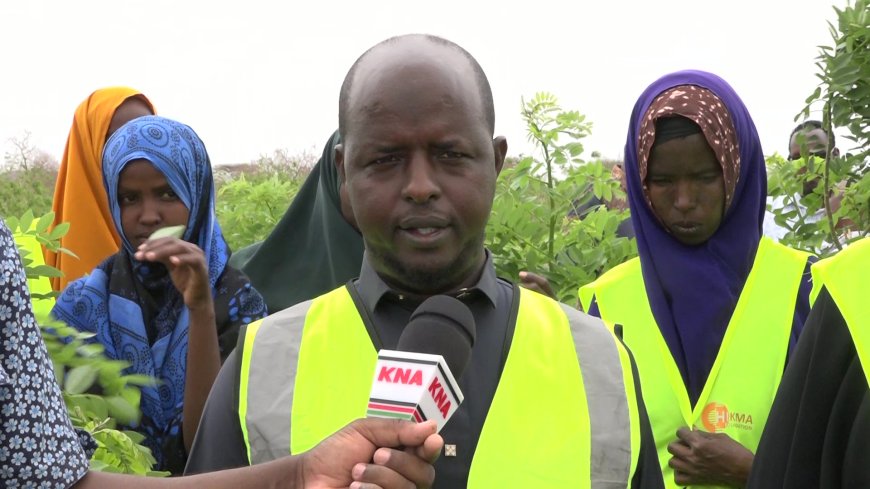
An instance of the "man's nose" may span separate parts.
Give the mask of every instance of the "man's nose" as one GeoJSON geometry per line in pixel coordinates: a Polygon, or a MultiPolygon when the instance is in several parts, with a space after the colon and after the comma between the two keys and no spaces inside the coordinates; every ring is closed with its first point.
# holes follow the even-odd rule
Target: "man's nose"
{"type": "Polygon", "coordinates": [[[439,196],[441,192],[437,180],[436,170],[433,162],[430,156],[421,151],[413,154],[406,168],[407,181],[403,190],[403,197],[416,203],[424,203],[439,196]]]}

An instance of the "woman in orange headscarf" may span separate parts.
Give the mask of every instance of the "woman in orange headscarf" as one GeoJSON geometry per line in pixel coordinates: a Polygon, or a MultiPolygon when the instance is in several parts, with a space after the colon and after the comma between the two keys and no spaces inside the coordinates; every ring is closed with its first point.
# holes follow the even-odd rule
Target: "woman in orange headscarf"
{"type": "Polygon", "coordinates": [[[62,271],[65,276],[52,279],[52,288],[58,291],[63,290],[69,282],[76,280],[96,267],[101,261],[117,252],[120,246],[120,239],[115,229],[109,208],[102,178],[101,162],[103,147],[108,137],[125,123],[138,117],[155,113],[151,102],[136,90],[126,87],[111,87],[96,90],[76,109],[60,168],[53,198],[53,210],[55,214],[55,225],[65,221],[71,223],[70,230],[61,240],[61,246],[75,253],[78,258],[45,250],[46,263],[62,271]]]}

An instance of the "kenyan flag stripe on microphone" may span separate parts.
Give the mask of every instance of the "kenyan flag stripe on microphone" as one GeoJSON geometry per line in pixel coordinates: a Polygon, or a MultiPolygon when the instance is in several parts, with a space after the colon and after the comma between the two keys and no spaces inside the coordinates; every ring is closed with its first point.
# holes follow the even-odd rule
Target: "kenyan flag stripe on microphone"
{"type": "Polygon", "coordinates": [[[367,417],[387,417],[408,420],[412,420],[416,422],[423,422],[427,419],[420,409],[416,404],[398,401],[370,398],[367,411],[367,417]]]}

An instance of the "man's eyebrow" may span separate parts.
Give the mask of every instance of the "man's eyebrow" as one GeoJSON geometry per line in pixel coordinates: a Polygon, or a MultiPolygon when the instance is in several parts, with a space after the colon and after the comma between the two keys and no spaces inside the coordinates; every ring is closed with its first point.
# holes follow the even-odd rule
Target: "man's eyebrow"
{"type": "Polygon", "coordinates": [[[448,139],[450,140],[439,141],[431,144],[430,147],[437,149],[451,149],[461,145],[463,143],[458,139],[448,139]]]}
{"type": "Polygon", "coordinates": [[[403,150],[405,146],[397,145],[375,145],[373,150],[378,153],[394,153],[403,150]]]}

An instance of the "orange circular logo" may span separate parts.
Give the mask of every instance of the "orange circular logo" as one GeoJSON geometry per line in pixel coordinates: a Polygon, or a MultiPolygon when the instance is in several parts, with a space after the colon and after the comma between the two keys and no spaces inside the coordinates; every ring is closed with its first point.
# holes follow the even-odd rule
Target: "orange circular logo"
{"type": "Polygon", "coordinates": [[[727,406],[720,403],[713,402],[706,405],[702,412],[701,419],[704,428],[713,433],[724,430],[729,425],[729,412],[727,406]]]}

